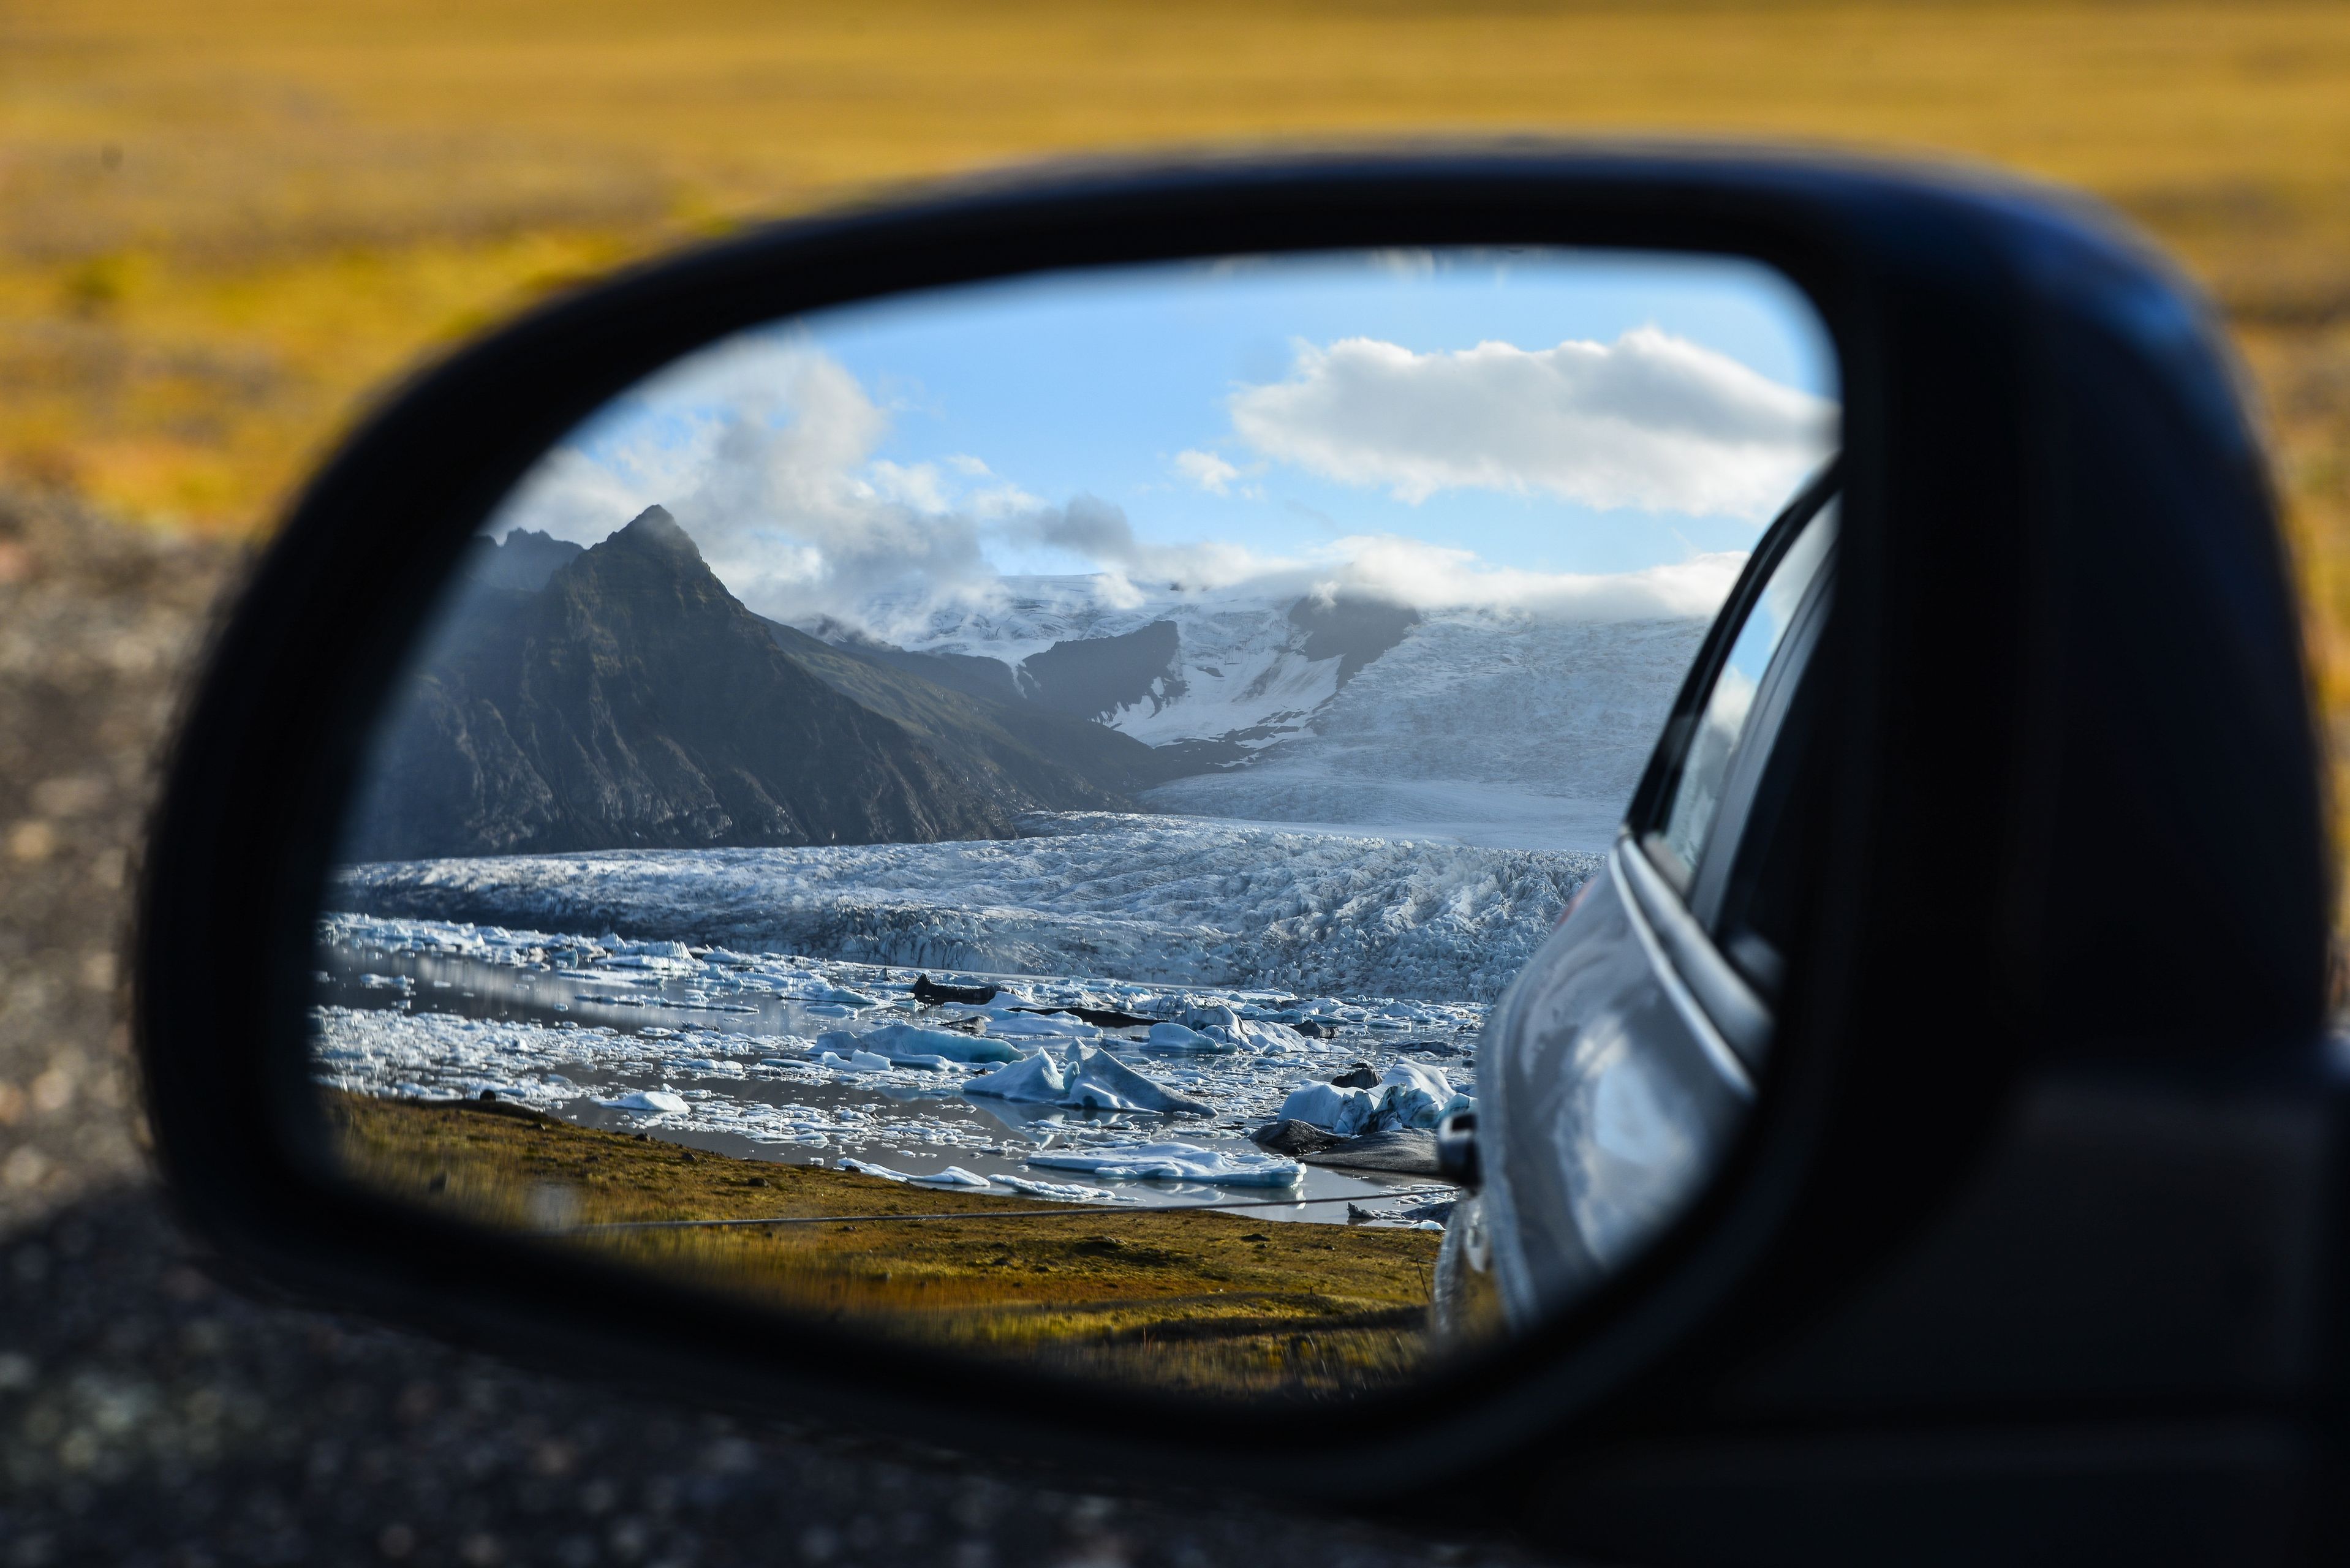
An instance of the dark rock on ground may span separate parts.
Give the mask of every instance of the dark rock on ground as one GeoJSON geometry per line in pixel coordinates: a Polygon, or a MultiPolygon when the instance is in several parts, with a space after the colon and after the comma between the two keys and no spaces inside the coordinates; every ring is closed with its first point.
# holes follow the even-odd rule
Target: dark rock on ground
{"type": "Polygon", "coordinates": [[[1433,1178],[1440,1176],[1434,1132],[1417,1129],[1401,1129],[1345,1137],[1295,1118],[1284,1118],[1250,1132],[1250,1139],[1264,1149],[1314,1165],[1381,1171],[1433,1178]]]}
{"type": "Polygon", "coordinates": [[[1158,1023],[1159,1019],[1107,1009],[1070,1006],[1014,1007],[1010,1011],[1043,1014],[1067,1013],[1097,1027],[1111,1029],[1143,1027],[1158,1023]]]}
{"type": "Polygon", "coordinates": [[[1432,1132],[1418,1129],[1400,1129],[1359,1135],[1298,1156],[1305,1163],[1337,1168],[1378,1170],[1390,1173],[1435,1178],[1442,1176],[1437,1155],[1436,1137],[1432,1132]]]}
{"type": "Polygon", "coordinates": [[[1342,1144],[1347,1140],[1331,1131],[1295,1118],[1284,1118],[1249,1132],[1251,1140],[1268,1151],[1299,1158],[1342,1144]]]}
{"type": "Polygon", "coordinates": [[[912,983],[911,993],[916,999],[928,1004],[956,1003],[971,1005],[983,1005],[998,995],[999,988],[993,985],[969,987],[948,985],[931,981],[926,973],[920,973],[912,983]]]}
{"type": "Polygon", "coordinates": [[[256,1300],[221,1283],[148,1189],[102,1192],[0,1240],[0,1562],[34,1568],[73,1563],[171,1568],[191,1563],[517,1565],[894,1564],[983,1568],[1055,1563],[1196,1568],[1276,1560],[1301,1568],[1365,1568],[1431,1561],[1430,1544],[1356,1521],[1303,1518],[1227,1498],[1131,1494],[907,1444],[700,1412],[622,1386],[608,1367],[575,1380],[514,1366],[359,1320],[256,1300]]]}
{"type": "Polygon", "coordinates": [[[1394,1051],[1445,1057],[1465,1056],[1471,1053],[1464,1047],[1449,1042],[1430,1040],[1399,1043],[1391,1047],[1394,1051]]]}

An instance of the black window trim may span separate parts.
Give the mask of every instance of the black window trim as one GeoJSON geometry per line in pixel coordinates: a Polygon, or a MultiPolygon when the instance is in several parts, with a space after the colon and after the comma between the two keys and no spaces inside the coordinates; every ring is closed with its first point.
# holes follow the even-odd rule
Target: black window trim
{"type": "Polygon", "coordinates": [[[1832,553],[1804,590],[1755,694],[1750,714],[1725,774],[1721,797],[1686,895],[1690,910],[1703,929],[1722,940],[1722,919],[1735,869],[1747,852],[1746,831],[1771,766],[1803,673],[1809,666],[1826,620],[1836,570],[1832,553]]]}
{"type": "Polygon", "coordinates": [[[1761,594],[1802,529],[1841,489],[1843,462],[1834,457],[1788,504],[1763,535],[1712,627],[1677,697],[1664,730],[1626,815],[1626,825],[1654,860],[1663,859],[1657,869],[1684,897],[1695,868],[1680,867],[1675,855],[1656,856],[1651,836],[1661,829],[1701,713],[1737,637],[1761,594]]]}

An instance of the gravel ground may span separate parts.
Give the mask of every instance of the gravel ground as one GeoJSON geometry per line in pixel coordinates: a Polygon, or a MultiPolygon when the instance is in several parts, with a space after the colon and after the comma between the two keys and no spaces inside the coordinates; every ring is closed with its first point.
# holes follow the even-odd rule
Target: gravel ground
{"type": "Polygon", "coordinates": [[[61,498],[0,493],[0,1566],[58,1563],[646,1563],[1200,1564],[1277,1562],[1284,1566],[1522,1560],[1502,1542],[1435,1543],[1353,1521],[1306,1518],[1191,1498],[1097,1495],[942,1455],[727,1419],[527,1372],[379,1325],[241,1296],[206,1272],[200,1246],[178,1230],[143,1158],[116,961],[154,755],[213,605],[240,572],[235,551],[115,525],[61,498]]]}

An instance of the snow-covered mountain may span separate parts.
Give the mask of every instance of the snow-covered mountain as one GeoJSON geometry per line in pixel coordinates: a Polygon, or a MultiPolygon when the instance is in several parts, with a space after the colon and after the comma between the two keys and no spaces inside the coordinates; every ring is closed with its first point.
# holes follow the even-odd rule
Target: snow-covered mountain
{"type": "Polygon", "coordinates": [[[1151,791],[1142,798],[1158,810],[1234,819],[1352,826],[1518,847],[1598,847],[1613,830],[1706,629],[1704,620],[1591,621],[1484,607],[1417,612],[1393,605],[1243,592],[1133,594],[1123,583],[1090,576],[1004,577],[1000,594],[982,604],[931,607],[916,615],[880,604],[872,617],[910,650],[1001,659],[1028,699],[1099,721],[1150,745],[1192,751],[1202,772],[1151,791]]]}
{"type": "MultiPolygon", "coordinates": [[[[1147,743],[1221,742],[1232,762],[1295,733],[1336,693],[1342,676],[1381,650],[1378,637],[1334,638],[1330,625],[1353,607],[1317,605],[1295,594],[1170,592],[1139,597],[1099,576],[1006,576],[998,594],[978,604],[950,602],[907,618],[888,603],[876,606],[871,619],[892,627],[893,641],[920,652],[997,658],[1006,663],[1024,694],[1111,725],[1147,743]]],[[[1389,647],[1409,619],[1409,612],[1385,610],[1389,647]]]]}

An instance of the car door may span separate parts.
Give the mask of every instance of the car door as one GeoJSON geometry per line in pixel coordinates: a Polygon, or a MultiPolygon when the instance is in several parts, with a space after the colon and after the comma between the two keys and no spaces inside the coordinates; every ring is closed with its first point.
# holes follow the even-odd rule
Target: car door
{"type": "Polygon", "coordinates": [[[1574,1301],[1652,1241],[1701,1188],[1742,1125],[1768,1056],[1805,826],[1804,766],[1817,682],[1805,682],[1832,599],[1837,512],[1832,474],[1808,489],[1766,533],[1708,640],[1606,862],[1505,994],[1480,1052],[1477,1142],[1483,1183],[1474,1226],[1461,1227],[1440,1298],[1460,1301],[1462,1270],[1489,1273],[1503,1313],[1521,1330],[1574,1301]]]}

